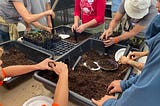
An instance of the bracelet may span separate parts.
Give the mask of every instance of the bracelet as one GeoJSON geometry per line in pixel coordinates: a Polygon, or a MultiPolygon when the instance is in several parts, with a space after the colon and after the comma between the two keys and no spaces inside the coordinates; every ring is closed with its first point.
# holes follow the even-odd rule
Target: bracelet
{"type": "Polygon", "coordinates": [[[6,73],[2,67],[1,71],[2,69],[2,74],[4,78],[6,77],[6,73]]]}
{"type": "MultiPolygon", "coordinates": [[[[1,71],[2,69],[2,74],[4,78],[6,77],[6,73],[2,67],[1,71]]],[[[3,84],[3,81],[0,81],[0,86],[4,85],[3,84]]]]}
{"type": "Polygon", "coordinates": [[[117,37],[116,37],[112,40],[114,40],[114,43],[118,43],[119,42],[119,38],[117,37]]]}
{"type": "Polygon", "coordinates": [[[3,81],[0,81],[0,86],[4,85],[3,84],[3,81]]]}
{"type": "Polygon", "coordinates": [[[54,103],[53,102],[52,106],[60,106],[58,104],[54,103]]]}

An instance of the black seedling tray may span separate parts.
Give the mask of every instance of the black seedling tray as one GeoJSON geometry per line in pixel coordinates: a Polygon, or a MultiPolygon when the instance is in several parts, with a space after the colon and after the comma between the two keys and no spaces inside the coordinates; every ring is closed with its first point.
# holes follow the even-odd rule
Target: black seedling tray
{"type": "Polygon", "coordinates": [[[67,52],[76,46],[75,44],[67,42],[68,41],[62,41],[64,40],[58,42],[54,45],[57,45],[52,49],[50,49],[48,50],[54,53],[54,55],[59,56],[66,53],[67,52]]]}
{"type": "MultiPolygon", "coordinates": [[[[64,54],[55,60],[58,61],[62,61],[66,63],[67,65],[68,63],[68,67],[71,68],[74,64],[78,57],[82,55],[83,54],[88,51],[93,50],[99,53],[104,53],[111,54],[115,53],[118,49],[122,48],[126,48],[126,46],[115,44],[117,45],[113,45],[107,48],[105,48],[103,42],[99,41],[101,40],[91,39],[92,38],[88,39],[80,44],[70,51],[64,54]]],[[[55,78],[57,78],[57,75],[55,73],[51,72],[43,71],[44,72],[37,71],[39,72],[35,72],[34,77],[37,80],[41,82],[44,86],[46,88],[51,91],[56,87],[56,83],[53,82],[41,76],[48,75],[50,73],[55,78]]],[[[70,98],[80,106],[95,106],[91,101],[91,100],[79,94],[75,93],[75,92],[70,90],[69,92],[70,94],[70,98]]],[[[125,81],[129,76],[132,70],[133,69],[129,67],[129,68],[124,78],[125,81]]]]}
{"type": "MultiPolygon", "coordinates": [[[[36,63],[37,63],[45,59],[46,58],[52,58],[52,55],[47,53],[48,52],[41,51],[28,45],[20,43],[21,42],[15,41],[6,41],[8,42],[4,42],[0,44],[0,48],[1,46],[4,50],[4,52],[7,51],[12,48],[17,50],[25,54],[26,58],[27,58],[32,61],[36,63]]],[[[26,79],[28,79],[28,76],[32,76],[30,75],[31,73],[23,75],[20,76],[14,77],[13,77],[9,80],[4,83],[4,86],[9,89],[12,88],[17,85],[21,83],[19,82],[22,82],[26,79]]]]}

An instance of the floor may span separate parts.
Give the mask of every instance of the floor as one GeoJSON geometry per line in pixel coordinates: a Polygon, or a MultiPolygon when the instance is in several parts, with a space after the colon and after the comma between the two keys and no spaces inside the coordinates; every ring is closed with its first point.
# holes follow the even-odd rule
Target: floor
{"type": "MultiPolygon", "coordinates": [[[[4,105],[2,106],[22,106],[25,101],[32,97],[41,95],[51,97],[51,98],[53,97],[53,93],[52,93],[44,88],[42,84],[41,83],[37,81],[32,78],[29,79],[17,86],[10,90],[7,89],[2,86],[1,88],[0,86],[0,103],[4,105]]],[[[70,101],[69,100],[69,105],[67,106],[79,106],[75,104],[70,101]]]]}

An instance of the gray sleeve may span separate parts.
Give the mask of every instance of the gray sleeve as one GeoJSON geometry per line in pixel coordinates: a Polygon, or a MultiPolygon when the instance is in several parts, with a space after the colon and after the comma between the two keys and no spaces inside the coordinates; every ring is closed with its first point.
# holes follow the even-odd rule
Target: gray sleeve
{"type": "Polygon", "coordinates": [[[122,0],[121,5],[120,3],[119,10],[118,11],[122,14],[124,15],[126,13],[124,8],[124,4],[125,0],[122,0]]]}

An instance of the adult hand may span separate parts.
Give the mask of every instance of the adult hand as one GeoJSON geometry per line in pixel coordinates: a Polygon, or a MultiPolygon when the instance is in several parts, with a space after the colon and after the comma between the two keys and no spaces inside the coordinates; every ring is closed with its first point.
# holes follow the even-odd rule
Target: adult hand
{"type": "Polygon", "coordinates": [[[55,12],[51,9],[49,10],[47,10],[52,17],[53,20],[55,17],[55,12]]]}
{"type": "Polygon", "coordinates": [[[62,62],[55,62],[55,64],[52,68],[55,72],[56,74],[61,75],[68,74],[68,68],[66,64],[62,62]]]}
{"type": "Polygon", "coordinates": [[[102,106],[104,102],[108,100],[109,99],[113,98],[117,99],[113,96],[106,95],[99,100],[92,99],[92,102],[98,106],[102,106]]]}
{"type": "Polygon", "coordinates": [[[78,27],[78,23],[74,23],[72,26],[72,31],[73,33],[75,29],[76,31],[78,27]]]}
{"type": "Polygon", "coordinates": [[[111,46],[111,45],[115,43],[114,41],[114,37],[109,37],[108,39],[104,40],[103,41],[104,45],[105,43],[105,47],[111,46]]]}
{"type": "Polygon", "coordinates": [[[113,34],[113,30],[110,28],[106,30],[105,30],[101,36],[100,37],[101,40],[108,40],[109,36],[111,36],[113,34]]]}
{"type": "Polygon", "coordinates": [[[48,27],[46,27],[45,30],[51,33],[52,32],[52,28],[48,27]]]}
{"type": "Polygon", "coordinates": [[[132,60],[130,59],[129,58],[125,56],[121,56],[118,62],[118,63],[123,64],[128,64],[128,61],[132,60]]]}
{"type": "Polygon", "coordinates": [[[86,28],[85,24],[83,24],[79,26],[76,30],[78,33],[82,33],[86,28]]]}
{"type": "Polygon", "coordinates": [[[54,61],[48,58],[46,59],[41,62],[37,64],[36,64],[39,70],[52,70],[52,68],[48,66],[49,61],[50,62],[54,62],[54,61]]]}
{"type": "Polygon", "coordinates": [[[143,53],[141,52],[132,52],[128,54],[128,57],[131,59],[135,60],[143,56],[143,53]]]}
{"type": "Polygon", "coordinates": [[[114,80],[116,81],[112,81],[110,85],[108,87],[107,91],[110,95],[111,94],[119,92],[122,92],[122,90],[120,86],[120,81],[122,80],[114,80]]]}

